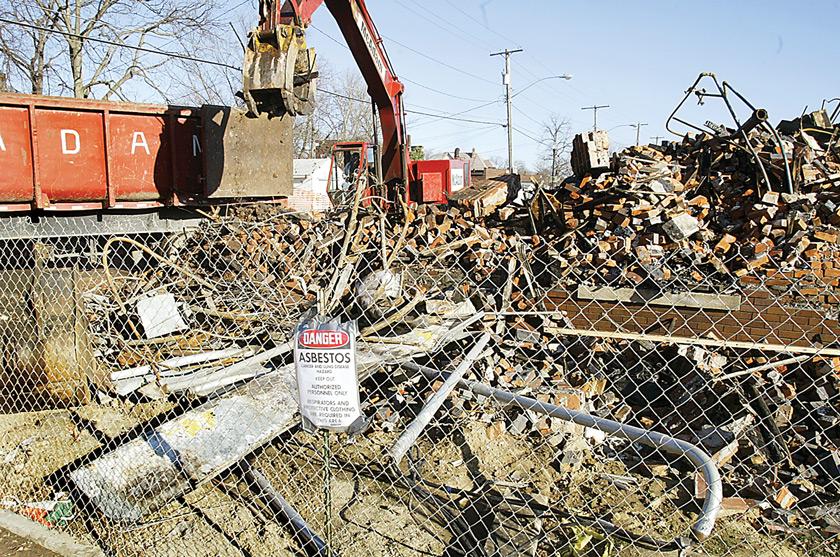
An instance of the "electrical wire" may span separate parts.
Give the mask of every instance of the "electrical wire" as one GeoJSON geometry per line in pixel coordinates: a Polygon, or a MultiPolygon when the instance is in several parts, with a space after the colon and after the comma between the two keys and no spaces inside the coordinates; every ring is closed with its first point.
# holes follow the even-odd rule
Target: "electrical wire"
{"type": "Polygon", "coordinates": [[[382,35],[383,39],[391,42],[420,56],[457,72],[461,75],[470,77],[477,80],[494,85],[498,85],[496,82],[469,72],[433,57],[427,54],[388,36],[382,35]]]}
{"type": "Polygon", "coordinates": [[[540,126],[544,126],[544,122],[541,122],[537,120],[531,116],[526,112],[514,105],[512,105],[513,109],[526,118],[532,122],[540,126]]]}
{"type": "Polygon", "coordinates": [[[170,52],[147,47],[142,47],[94,37],[89,37],[69,32],[5,18],[0,16],[0,23],[4,23],[41,31],[52,33],[84,40],[137,51],[190,61],[223,67],[233,70],[242,71],[241,67],[234,66],[220,62],[198,58],[178,53],[170,52]]]}
{"type": "MultiPolygon", "coordinates": [[[[465,119],[456,117],[449,115],[444,115],[428,113],[414,110],[406,110],[407,113],[434,117],[433,121],[442,120],[462,122],[478,124],[491,125],[501,127],[506,127],[506,124],[498,122],[494,122],[481,120],[465,119]]],[[[417,124],[420,125],[431,123],[431,120],[417,124]]]]}
{"type": "MultiPolygon", "coordinates": [[[[497,136],[502,137],[498,133],[498,128],[494,127],[487,127],[485,128],[475,128],[467,130],[466,129],[460,130],[456,133],[436,134],[431,139],[431,145],[439,145],[448,143],[453,138],[461,138],[462,142],[470,141],[471,142],[477,142],[489,137],[497,136]]],[[[441,147],[432,149],[434,151],[445,151],[450,149],[446,144],[441,147]]],[[[485,151],[482,148],[482,155],[485,151]]]]}
{"type": "Polygon", "coordinates": [[[412,80],[408,78],[402,77],[402,80],[422,88],[430,91],[436,93],[452,98],[472,102],[490,102],[486,99],[479,99],[459,96],[454,94],[436,89],[423,84],[412,80]]]}
{"type": "Polygon", "coordinates": [[[487,25],[487,24],[480,21],[471,14],[462,9],[454,2],[450,0],[445,0],[449,5],[472,21],[487,30],[510,43],[514,43],[517,48],[524,46],[521,44],[517,44],[517,42],[506,36],[499,33],[487,25]]]}
{"type": "MultiPolygon", "coordinates": [[[[512,38],[498,32],[494,29],[460,7],[454,2],[450,0],[445,0],[451,7],[462,14],[468,19],[509,43],[513,44],[518,48],[523,48],[522,44],[512,38]]],[[[524,55],[529,58],[552,74],[556,73],[556,70],[551,68],[538,59],[527,50],[525,50],[524,55]]],[[[551,87],[547,82],[542,85],[558,94],[567,98],[571,99],[570,95],[562,91],[556,87],[551,87]]],[[[535,78],[539,77],[536,73],[523,64],[519,64],[525,73],[535,78]]]]}
{"type": "MultiPolygon", "coordinates": [[[[472,42],[465,39],[465,35],[476,39],[476,37],[467,33],[461,29],[449,24],[445,27],[443,21],[433,21],[423,14],[406,5],[400,0],[395,0],[397,4],[432,23],[438,28],[466,42],[472,42]],[[451,31],[449,27],[455,27],[455,32],[451,31]]],[[[450,5],[476,23],[510,42],[516,42],[494,31],[480,22],[463,10],[447,0],[450,5]]],[[[550,89],[559,95],[573,102],[577,102],[572,96],[558,88],[552,87],[550,89]]],[[[540,81],[540,77],[526,66],[522,65],[521,68],[527,74],[540,81]]],[[[492,44],[484,40],[478,39],[483,44],[493,48],[492,44]]],[[[554,111],[540,105],[536,105],[549,113],[554,111]]],[[[536,61],[536,58],[526,52],[526,55],[532,58],[536,61]]],[[[547,86],[547,83],[539,83],[540,85],[547,86]]],[[[524,90],[516,94],[524,93],[524,90]]]]}
{"type": "MultiPolygon", "coordinates": [[[[76,34],[0,17],[0,22],[32,29],[79,38],[90,41],[127,49],[174,58],[221,67],[241,72],[243,68],[216,61],[204,59],[157,49],[124,44],[109,40],[92,37],[86,37],[76,34]]],[[[443,114],[412,110],[406,110],[407,113],[433,117],[437,119],[444,119],[476,124],[506,126],[505,124],[483,120],[456,118],[458,116],[500,101],[494,101],[484,105],[453,114],[443,114]]],[[[321,89],[323,93],[353,101],[368,104],[369,100],[359,99],[327,90],[321,89]]]]}
{"type": "Polygon", "coordinates": [[[550,145],[543,141],[536,138],[532,135],[515,126],[514,125],[513,130],[523,136],[541,145],[548,146],[550,145]]]}
{"type": "MultiPolygon", "coordinates": [[[[426,152],[452,152],[452,142],[463,143],[471,143],[475,145],[480,142],[484,141],[489,137],[497,137],[501,140],[501,134],[498,134],[492,129],[485,128],[477,130],[461,130],[462,136],[449,134],[440,135],[436,134],[429,141],[424,143],[431,146],[426,152]]],[[[489,151],[482,149],[481,154],[483,155],[489,151]]],[[[508,149],[505,145],[504,150],[508,149]]]]}
{"type": "MultiPolygon", "coordinates": [[[[458,118],[456,117],[460,115],[483,107],[488,105],[483,105],[480,107],[476,107],[458,113],[448,114],[433,113],[415,110],[404,110],[408,114],[413,114],[432,117],[438,120],[443,119],[462,122],[496,126],[507,127],[504,123],[481,120],[458,118]]],[[[370,104],[370,101],[353,97],[324,89],[319,89],[320,92],[340,98],[352,101],[366,104],[370,104]]],[[[496,101],[488,104],[493,104],[500,101],[496,101]]],[[[428,122],[422,122],[421,124],[430,123],[428,122]]]]}
{"type": "MultiPolygon", "coordinates": [[[[419,123],[416,127],[425,125],[442,119],[451,120],[458,120],[458,117],[463,115],[501,102],[499,99],[491,102],[487,103],[458,112],[447,114],[439,114],[423,113],[411,110],[411,113],[418,114],[422,114],[433,117],[433,119],[419,123]]],[[[501,126],[506,126],[506,124],[498,123],[501,126]]],[[[485,123],[491,123],[490,121],[485,123]]]]}
{"type": "MultiPolygon", "coordinates": [[[[405,77],[400,77],[401,80],[442,95],[456,99],[474,102],[489,102],[485,99],[478,99],[460,96],[434,88],[405,77]]],[[[351,50],[346,44],[316,26],[311,24],[309,28],[313,29],[317,32],[336,44],[347,50],[351,50]]]]}
{"type": "Polygon", "coordinates": [[[434,140],[461,136],[469,134],[470,138],[478,136],[483,137],[490,134],[489,132],[497,130],[501,126],[493,125],[467,129],[460,128],[450,132],[439,134],[435,132],[434,140]]]}
{"type": "Polygon", "coordinates": [[[433,19],[428,16],[424,13],[414,9],[400,0],[392,0],[398,5],[408,11],[432,24],[435,28],[446,32],[467,44],[476,46],[481,50],[494,48],[493,44],[481,38],[453,25],[443,18],[433,19]]]}
{"type": "MultiPolygon", "coordinates": [[[[230,8],[226,9],[220,13],[215,15],[208,20],[207,23],[222,23],[222,17],[223,18],[230,13],[251,2],[253,0],[244,0],[230,8]]],[[[41,5],[22,2],[32,9],[39,10],[45,14],[49,13],[58,15],[62,15],[66,8],[57,9],[51,8],[41,5]]],[[[152,14],[158,16],[160,15],[145,4],[146,3],[140,3],[152,14]]],[[[167,44],[176,41],[180,37],[176,37],[166,42],[167,44]]]]}

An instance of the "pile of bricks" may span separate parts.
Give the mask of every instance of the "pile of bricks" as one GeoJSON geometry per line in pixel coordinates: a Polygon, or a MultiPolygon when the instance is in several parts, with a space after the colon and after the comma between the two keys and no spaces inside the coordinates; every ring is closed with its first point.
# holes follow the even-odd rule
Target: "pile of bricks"
{"type": "Polygon", "coordinates": [[[836,189],[840,179],[840,126],[834,126],[822,111],[779,126],[781,145],[769,129],[756,128],[747,135],[749,142],[735,132],[687,136],[683,141],[654,146],[631,147],[614,157],[611,172],[572,177],[548,196],[562,228],[576,231],[580,257],[576,263],[589,273],[578,276],[591,282],[640,284],[648,278],[661,285],[675,280],[698,285],[740,282],[746,285],[764,284],[780,288],[796,286],[806,295],[819,295],[824,289],[840,285],[840,195],[836,189]]]}

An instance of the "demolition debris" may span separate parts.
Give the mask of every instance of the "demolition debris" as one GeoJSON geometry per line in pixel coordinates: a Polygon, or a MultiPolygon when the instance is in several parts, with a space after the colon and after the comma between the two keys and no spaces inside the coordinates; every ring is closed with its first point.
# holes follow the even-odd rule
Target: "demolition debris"
{"type": "MultiPolygon", "coordinates": [[[[354,440],[369,465],[373,447],[397,447],[394,462],[408,460],[414,474],[435,479],[406,488],[405,477],[382,476],[436,504],[456,536],[470,531],[464,502],[490,505],[494,523],[521,542],[523,554],[536,555],[533,531],[565,544],[545,527],[562,516],[604,515],[587,523],[595,529],[645,547],[670,548],[691,528],[701,538],[712,528],[703,503],[765,536],[806,531],[829,535],[840,530],[840,351],[835,349],[840,227],[840,128],[821,110],[770,128],[766,113],[756,109],[743,125],[717,126],[659,146],[637,146],[605,158],[606,136],[590,133],[576,141],[576,175],[523,201],[517,177],[499,177],[454,197],[447,206],[419,205],[386,213],[380,205],[361,202],[320,215],[289,213],[270,205],[246,206],[213,215],[196,230],[147,242],[114,237],[104,247],[100,262],[107,278],[80,294],[83,312],[97,361],[108,372],[89,378],[100,400],[115,396],[123,405],[175,399],[182,405],[168,420],[68,471],[74,483],[108,519],[123,523],[144,519],[282,436],[298,439],[293,360],[295,328],[318,315],[356,326],[363,423],[354,424],[354,440]],[[450,442],[456,432],[509,452],[526,447],[533,477],[512,463],[479,483],[462,453],[439,458],[434,438],[450,442]],[[609,501],[568,493],[594,460],[615,466],[592,468],[619,496],[609,501]],[[661,440],[661,447],[607,434],[597,420],[621,422],[661,440]],[[696,462],[667,455],[687,445],[701,448],[721,475],[719,480],[696,462]],[[659,484],[671,487],[634,508],[626,493],[659,484]],[[673,521],[659,531],[637,516],[660,509],[673,521]],[[568,420],[570,411],[591,415],[592,422],[568,420]],[[786,322],[771,319],[776,309],[789,311],[786,322]],[[704,330],[691,329],[700,317],[709,322],[704,330]],[[783,327],[798,328],[792,336],[780,338],[783,327]],[[416,433],[396,442],[413,422],[416,433]],[[464,480],[461,490],[446,484],[464,480]]],[[[341,335],[320,333],[305,342],[338,346],[341,335]]],[[[27,451],[22,441],[7,452],[12,463],[27,451]]]]}

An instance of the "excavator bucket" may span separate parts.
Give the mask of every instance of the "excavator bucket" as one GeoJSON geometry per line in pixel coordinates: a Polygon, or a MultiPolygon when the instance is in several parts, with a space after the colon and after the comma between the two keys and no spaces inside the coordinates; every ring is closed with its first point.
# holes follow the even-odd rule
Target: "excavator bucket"
{"type": "Polygon", "coordinates": [[[276,32],[268,36],[261,35],[259,30],[253,32],[245,56],[243,75],[243,94],[249,112],[254,115],[267,113],[272,116],[281,116],[288,114],[294,116],[311,114],[313,110],[317,76],[314,49],[307,48],[303,28],[293,25],[285,25],[277,28],[276,32]]]}

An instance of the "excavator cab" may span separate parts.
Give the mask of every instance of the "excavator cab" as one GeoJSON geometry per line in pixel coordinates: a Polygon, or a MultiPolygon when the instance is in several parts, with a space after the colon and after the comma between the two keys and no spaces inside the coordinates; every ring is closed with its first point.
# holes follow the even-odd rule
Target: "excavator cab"
{"type": "Polygon", "coordinates": [[[377,201],[385,202],[384,188],[382,184],[382,176],[379,147],[365,142],[351,142],[349,143],[337,143],[332,150],[331,170],[328,188],[328,194],[334,206],[339,207],[352,205],[357,191],[362,191],[362,206],[368,206],[377,201]]]}

